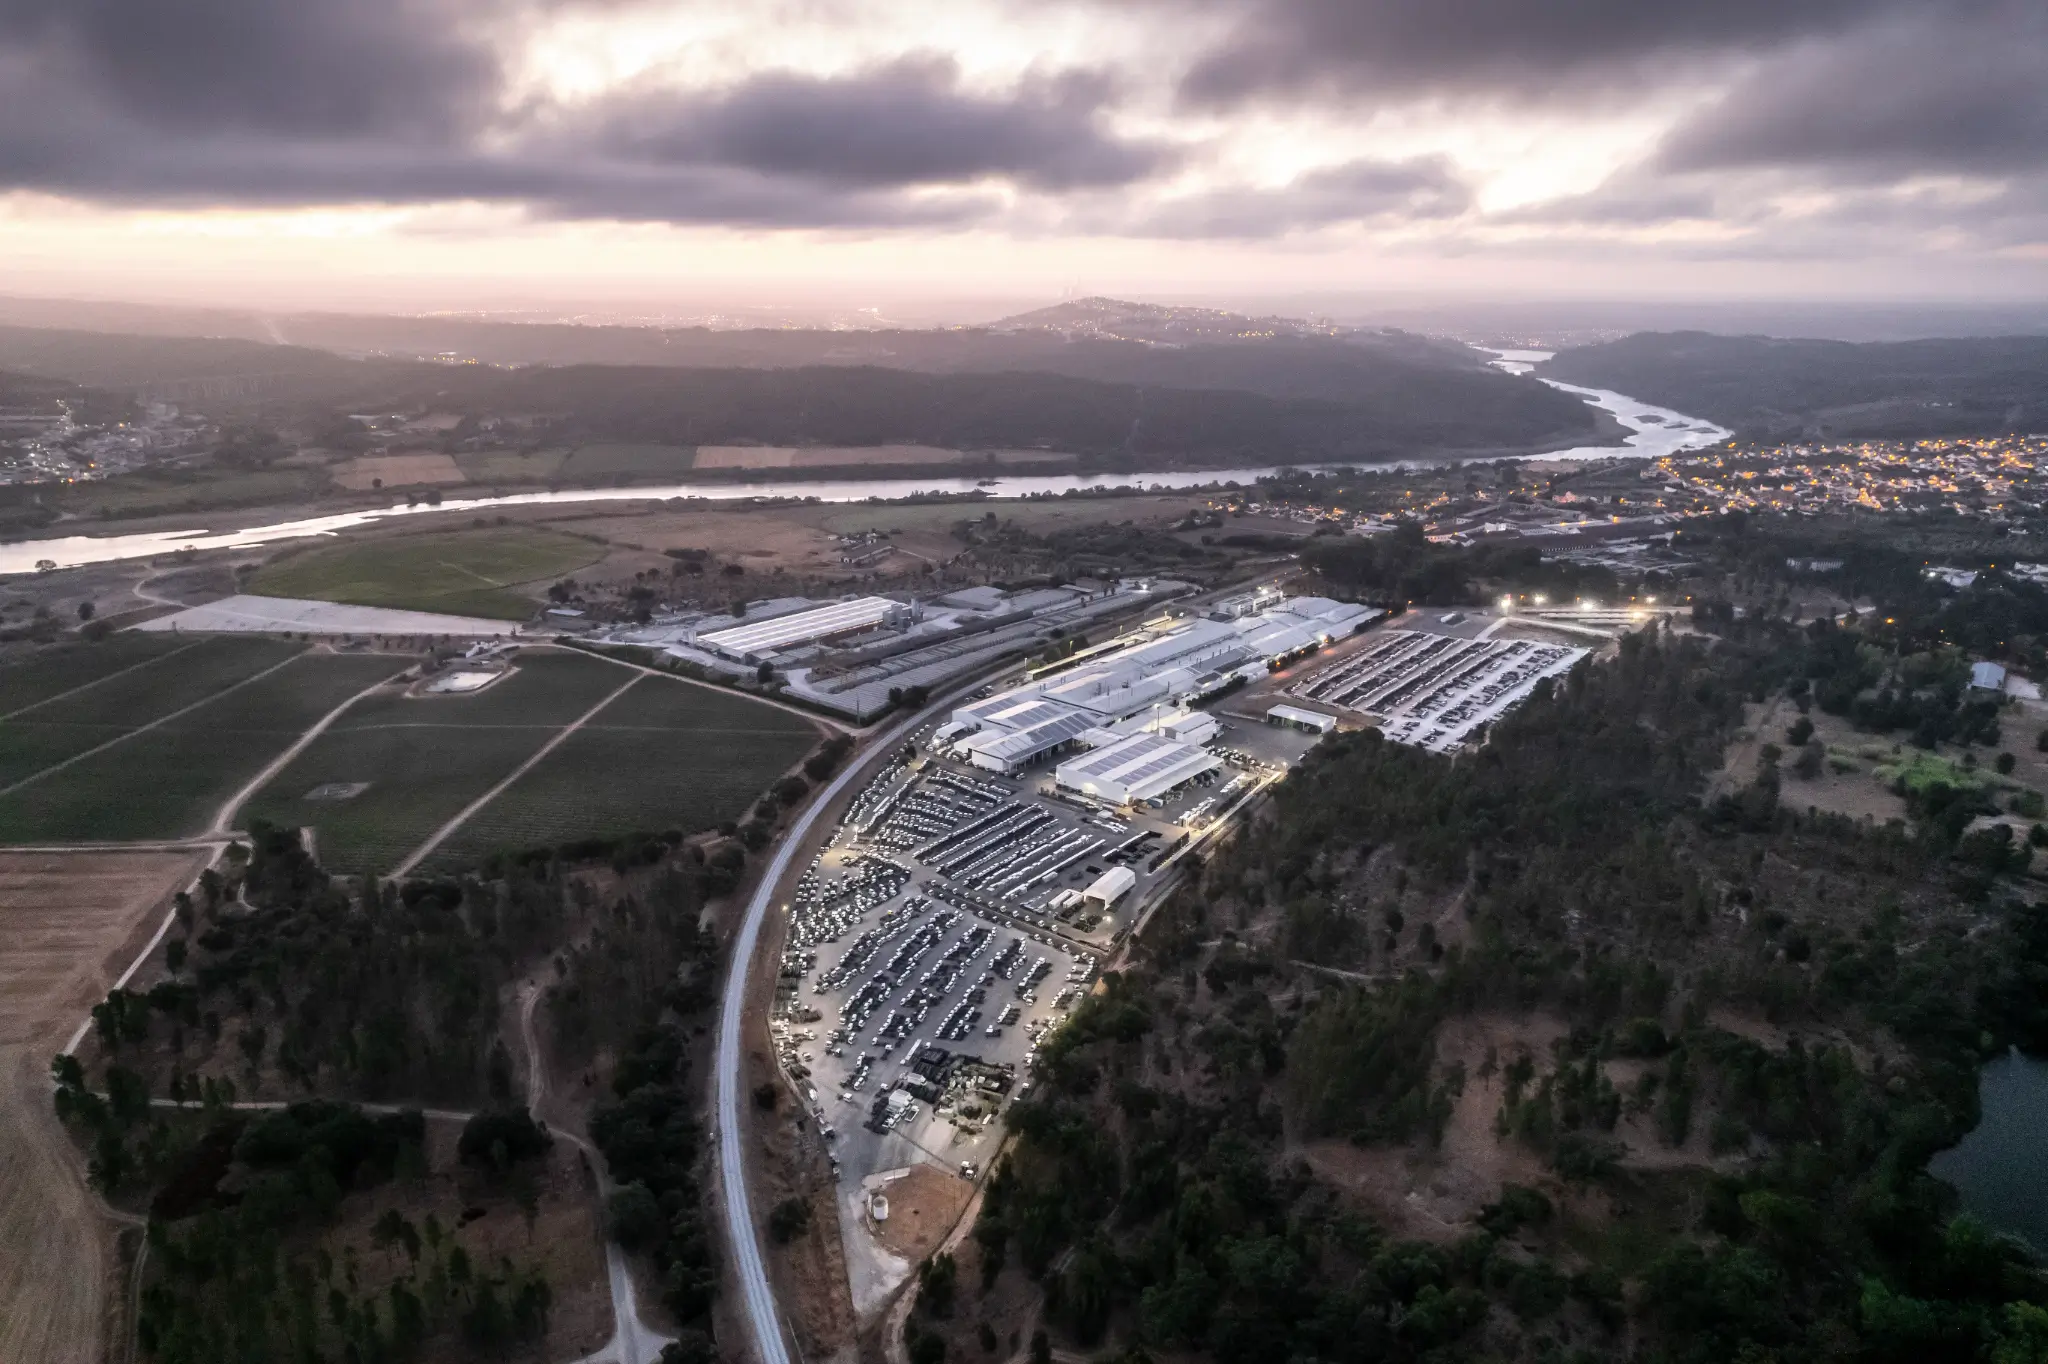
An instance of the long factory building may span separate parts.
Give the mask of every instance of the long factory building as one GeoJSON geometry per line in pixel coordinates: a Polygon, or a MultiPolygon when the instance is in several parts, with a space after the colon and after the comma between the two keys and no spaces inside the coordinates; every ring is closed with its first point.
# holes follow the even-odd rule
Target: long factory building
{"type": "Polygon", "coordinates": [[[1215,720],[1186,706],[1236,680],[1263,676],[1272,664],[1354,633],[1381,613],[1371,608],[1322,598],[1291,598],[1239,618],[1191,620],[1095,658],[1081,668],[1039,679],[957,708],[932,739],[979,768],[1008,774],[1085,748],[1087,757],[1061,762],[1054,777],[1061,787],[1118,804],[1155,797],[1221,764],[1201,746],[1216,734],[1215,720]]]}
{"type": "Polygon", "coordinates": [[[858,597],[696,635],[695,643],[718,654],[742,662],[755,662],[785,649],[839,639],[910,620],[914,608],[886,597],[858,597]]]}

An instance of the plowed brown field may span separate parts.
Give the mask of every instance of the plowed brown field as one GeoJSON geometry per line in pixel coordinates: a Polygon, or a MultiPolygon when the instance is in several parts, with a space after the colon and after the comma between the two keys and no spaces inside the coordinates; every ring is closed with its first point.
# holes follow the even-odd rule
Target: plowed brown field
{"type": "Polygon", "coordinates": [[[10,1364],[100,1364],[112,1273],[111,1222],[90,1188],[73,1144],[53,1116],[48,1079],[48,1061],[153,934],[171,895],[188,884],[208,860],[204,851],[0,853],[0,1248],[0,1359],[10,1364]]]}

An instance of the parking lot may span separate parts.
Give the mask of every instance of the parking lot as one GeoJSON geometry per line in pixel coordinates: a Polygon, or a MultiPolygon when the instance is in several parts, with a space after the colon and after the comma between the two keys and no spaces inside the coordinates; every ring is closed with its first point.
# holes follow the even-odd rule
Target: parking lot
{"type": "Polygon", "coordinates": [[[1378,717],[1386,737],[1444,752],[1457,751],[1473,734],[1525,700],[1543,678],[1563,674],[1588,653],[1585,649],[1523,639],[1492,639],[1493,620],[1454,612],[1421,622],[1427,629],[1385,628],[1366,635],[1366,644],[1327,666],[1306,671],[1286,689],[1304,701],[1378,717]]]}
{"type": "Polygon", "coordinates": [[[998,1118],[1010,1102],[1028,1092],[1036,1047],[1095,984],[1103,960],[1150,898],[1177,872],[1176,857],[1246,794],[1307,751],[1313,737],[1242,723],[1228,727],[1213,746],[1227,764],[1155,803],[1112,810],[1054,790],[1051,765],[1008,778],[906,746],[854,797],[832,838],[794,887],[772,1028],[784,1066],[796,1080],[830,1149],[849,1216],[861,1215],[863,1177],[924,1161],[972,1178],[984,1170],[998,1143],[998,1118]],[[1134,884],[1110,904],[1081,899],[1083,891],[1116,866],[1130,870],[1134,884]]]}

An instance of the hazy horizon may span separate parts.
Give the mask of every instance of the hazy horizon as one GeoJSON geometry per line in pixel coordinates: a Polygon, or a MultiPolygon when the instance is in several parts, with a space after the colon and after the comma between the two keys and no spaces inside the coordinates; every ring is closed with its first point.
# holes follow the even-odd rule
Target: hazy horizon
{"type": "Polygon", "coordinates": [[[204,335],[234,333],[260,340],[293,341],[276,323],[294,316],[332,315],[622,327],[799,328],[922,328],[980,325],[1077,297],[1104,296],[1160,305],[1217,308],[1256,315],[1323,319],[1345,326],[1386,327],[1473,339],[1526,336],[1560,345],[1629,332],[1690,330],[1861,341],[2048,333],[2048,304],[1932,299],[1608,298],[1400,293],[1251,294],[1120,291],[1003,297],[956,296],[869,304],[807,300],[678,299],[669,304],[596,298],[562,303],[510,297],[482,307],[433,307],[426,300],[273,306],[229,301],[164,301],[145,298],[43,295],[14,290],[0,294],[0,324],[96,331],[204,335]]]}

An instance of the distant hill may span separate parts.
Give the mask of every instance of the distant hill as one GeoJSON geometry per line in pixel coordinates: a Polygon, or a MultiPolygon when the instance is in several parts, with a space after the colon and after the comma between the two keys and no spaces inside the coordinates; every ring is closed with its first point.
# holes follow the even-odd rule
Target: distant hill
{"type": "Polygon", "coordinates": [[[1588,439],[1596,429],[1594,410],[1543,386],[1477,388],[1455,404],[1340,402],[1223,390],[1139,386],[1040,372],[932,374],[876,367],[823,366],[792,369],[710,370],[588,366],[503,370],[420,366],[402,382],[373,390],[384,404],[541,414],[551,441],[637,441],[681,444],[851,445],[920,444],[963,449],[1040,448],[1082,455],[1103,468],[1222,467],[1247,463],[1383,461],[1419,452],[1493,452],[1545,442],[1588,439]]]}
{"type": "Polygon", "coordinates": [[[240,339],[106,333],[31,327],[0,326],[0,370],[138,393],[196,400],[206,397],[283,396],[314,397],[360,384],[371,368],[324,350],[240,339]]]}
{"type": "Polygon", "coordinates": [[[257,414],[318,429],[324,416],[417,407],[545,414],[560,438],[849,445],[916,443],[973,448],[1041,447],[1140,467],[1237,462],[1384,460],[1420,453],[1515,453],[1594,439],[1600,427],[1592,408],[1539,382],[1493,370],[1470,348],[1399,332],[1345,332],[1221,313],[1094,300],[1060,307],[1093,311],[1097,325],[1064,329],[1022,317],[993,328],[863,332],[544,326],[434,319],[321,316],[279,319],[279,331],[298,344],[0,326],[0,369],[89,383],[242,418],[257,414]],[[1183,336],[1172,342],[1122,336],[1114,327],[1183,336]],[[450,354],[473,363],[427,363],[417,356],[450,354]]]}
{"type": "Polygon", "coordinates": [[[136,411],[135,404],[120,393],[44,376],[0,371],[0,415],[11,414],[55,415],[67,410],[80,423],[127,421],[136,411]]]}
{"type": "Polygon", "coordinates": [[[1179,344],[1252,340],[1275,336],[1331,335],[1343,330],[1332,325],[1293,318],[1253,316],[1209,308],[1150,304],[1098,296],[1059,303],[989,323],[989,329],[997,332],[1050,331],[1066,335],[1179,344]]]}
{"type": "Polygon", "coordinates": [[[1415,403],[1461,402],[1471,392],[1502,387],[1500,375],[1469,347],[1394,330],[1341,330],[1324,324],[1096,299],[1069,303],[974,328],[842,330],[604,327],[490,322],[461,319],[302,315],[278,319],[279,332],[293,342],[361,356],[447,357],[510,365],[616,364],[716,368],[863,365],[937,373],[1043,372],[1110,381],[1194,388],[1232,388],[1279,397],[1315,397],[1350,403],[1424,384],[1415,403]],[[1446,374],[1464,378],[1446,390],[1426,387],[1446,374]]]}
{"type": "Polygon", "coordinates": [[[1643,334],[1560,352],[1535,372],[1543,377],[1615,391],[1720,423],[1746,439],[1907,438],[2048,431],[2048,337],[2026,336],[1864,343],[1676,332],[1643,334]]]}

